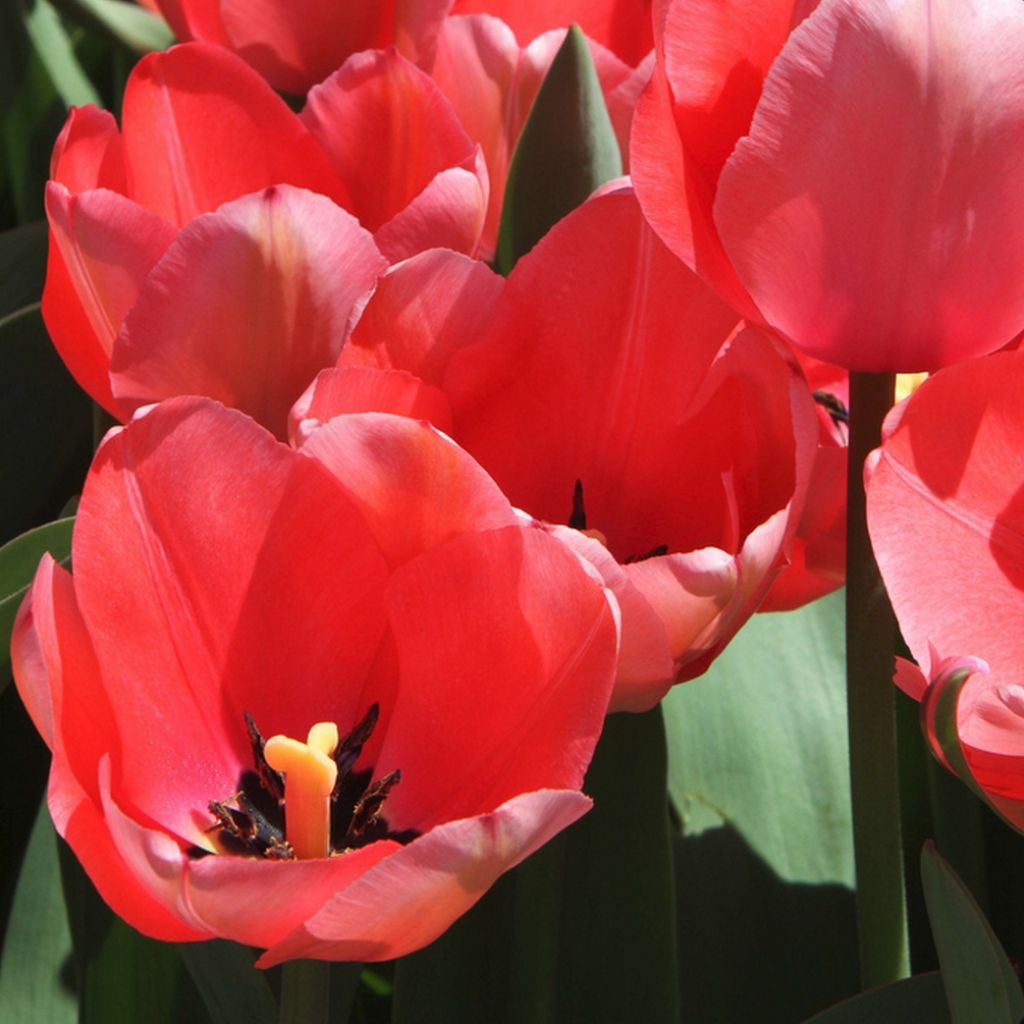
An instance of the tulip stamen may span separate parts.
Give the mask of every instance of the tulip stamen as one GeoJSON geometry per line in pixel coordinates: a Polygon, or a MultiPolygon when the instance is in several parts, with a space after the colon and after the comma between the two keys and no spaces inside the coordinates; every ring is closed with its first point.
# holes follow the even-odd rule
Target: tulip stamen
{"type": "Polygon", "coordinates": [[[335,723],[323,722],[311,726],[305,743],[282,735],[273,736],[265,742],[264,755],[270,767],[284,774],[286,837],[300,860],[330,855],[331,800],[338,774],[338,768],[332,756],[338,745],[338,731],[335,723]]]}
{"type": "Polygon", "coordinates": [[[305,743],[281,735],[264,740],[251,714],[244,713],[255,769],[242,772],[238,792],[225,800],[208,802],[208,810],[215,820],[208,832],[218,832],[220,852],[279,859],[318,857],[340,854],[383,838],[406,844],[419,834],[414,830],[392,831],[383,815],[385,801],[402,776],[397,768],[373,782],[373,769],[354,769],[379,720],[379,706],[375,702],[347,735],[339,740],[336,724],[328,722],[314,724],[305,743]]]}
{"type": "Polygon", "coordinates": [[[575,529],[597,541],[607,547],[607,538],[601,531],[594,528],[588,528],[584,501],[582,480],[576,479],[574,487],[572,509],[567,524],[570,528],[575,529]]]}

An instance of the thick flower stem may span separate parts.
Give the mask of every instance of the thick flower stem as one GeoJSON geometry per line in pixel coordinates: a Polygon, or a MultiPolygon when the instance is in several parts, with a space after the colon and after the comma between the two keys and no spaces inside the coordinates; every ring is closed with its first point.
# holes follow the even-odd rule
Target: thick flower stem
{"type": "Polygon", "coordinates": [[[909,957],[900,817],[893,676],[896,623],[868,538],[862,469],[867,454],[879,444],[881,424],[893,401],[894,381],[893,375],[850,373],[850,429],[847,526],[847,674],[851,786],[857,890],[856,897],[862,986],[867,990],[908,975],[909,957]]]}
{"type": "Polygon", "coordinates": [[[304,959],[290,961],[283,964],[279,1018],[280,1024],[327,1024],[329,1017],[330,991],[330,962],[304,959]]]}

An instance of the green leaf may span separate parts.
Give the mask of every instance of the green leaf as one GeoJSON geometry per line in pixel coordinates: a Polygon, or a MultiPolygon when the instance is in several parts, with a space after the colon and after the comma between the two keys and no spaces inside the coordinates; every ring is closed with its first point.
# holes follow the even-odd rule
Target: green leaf
{"type": "Polygon", "coordinates": [[[61,0],[61,6],[71,15],[86,24],[96,28],[133,53],[140,56],[155,50],[164,50],[174,42],[174,33],[163,18],[144,8],[121,0],[61,0]]]}
{"type": "Polygon", "coordinates": [[[9,660],[10,637],[16,613],[33,578],[40,559],[47,551],[59,562],[66,565],[70,561],[71,539],[74,518],[66,518],[33,529],[0,547],[0,690],[3,686],[9,660]]]}
{"type": "Polygon", "coordinates": [[[429,948],[396,962],[393,1024],[424,1024],[442,1019],[448,1024],[515,1024],[522,1021],[540,1024],[580,1021],[598,1024],[636,1020],[649,1024],[675,1024],[679,1014],[671,845],[665,782],[666,754],[660,708],[641,715],[610,715],[583,788],[595,800],[594,809],[497,883],[475,907],[429,948]]]}
{"type": "Polygon", "coordinates": [[[204,1002],[212,1024],[274,1024],[277,1018],[276,1004],[263,972],[253,966],[258,953],[246,947],[224,940],[214,940],[208,942],[179,944],[178,951],[204,1002]]]}
{"type": "Polygon", "coordinates": [[[622,174],[622,161],[585,35],[575,25],[570,28],[540,88],[518,142],[508,174],[501,219],[496,263],[500,273],[507,274],[521,256],[530,250],[552,225],[585,201],[596,188],[622,174]]]}
{"type": "Polygon", "coordinates": [[[725,823],[733,826],[779,878],[794,882],[835,882],[852,887],[853,875],[844,678],[843,595],[839,592],[796,611],[754,616],[703,677],[674,688],[663,702],[669,743],[669,788],[687,835],[696,835],[725,823]]]}
{"type": "Polygon", "coordinates": [[[78,997],[69,981],[67,969],[71,953],[71,942],[62,894],[55,833],[44,801],[40,806],[19,877],[0,964],[0,1020],[11,1022],[44,1022],[48,1024],[76,1024],[78,1017],[78,997]]]}
{"type": "Polygon", "coordinates": [[[36,53],[44,65],[53,84],[66,106],[91,104],[100,105],[99,96],[80,66],[69,38],[55,9],[47,0],[34,0],[24,22],[36,53]]]}
{"type": "Polygon", "coordinates": [[[42,522],[55,519],[73,493],[79,489],[92,453],[92,404],[70,377],[47,336],[38,308],[28,307],[0,320],[0,364],[5,369],[0,379],[0,463],[3,467],[5,501],[0,504],[0,543],[42,522]]]}
{"type": "Polygon", "coordinates": [[[930,842],[922,849],[921,870],[926,902],[953,1024],[1019,1024],[1024,1016],[1024,999],[1019,982],[999,942],[967,889],[930,842]]]}
{"type": "MultiPolygon", "coordinates": [[[[852,998],[807,1020],[804,1024],[949,1024],[950,1019],[940,976],[937,972],[915,976],[852,998]]],[[[981,1024],[980,1017],[975,1024],[981,1024]]]]}

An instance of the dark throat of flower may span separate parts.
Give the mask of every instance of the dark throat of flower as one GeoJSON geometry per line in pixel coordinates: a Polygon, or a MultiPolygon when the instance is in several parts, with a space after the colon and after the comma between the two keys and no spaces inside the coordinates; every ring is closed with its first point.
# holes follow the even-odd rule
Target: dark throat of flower
{"type": "MultiPolygon", "coordinates": [[[[587,527],[587,519],[582,480],[576,479],[574,486],[572,504],[572,509],[567,524],[570,528],[575,529],[597,540],[607,548],[607,540],[604,534],[599,530],[587,527]]],[[[668,554],[668,544],[659,544],[640,554],[631,554],[625,557],[624,563],[629,564],[668,554]]]]}
{"type": "MultiPolygon", "coordinates": [[[[311,728],[305,743],[279,735],[264,740],[251,714],[244,712],[252,752],[253,768],[242,771],[236,792],[225,800],[211,800],[207,807],[215,822],[210,828],[220,853],[272,859],[289,859],[339,855],[386,837],[404,844],[417,837],[416,830],[392,831],[383,812],[389,794],[401,779],[397,768],[372,782],[373,769],[354,770],[361,753],[373,733],[379,717],[379,706],[375,702],[350,732],[340,739],[334,723],[318,723],[311,728]]],[[[195,849],[192,854],[199,857],[210,851],[195,849]]]]}

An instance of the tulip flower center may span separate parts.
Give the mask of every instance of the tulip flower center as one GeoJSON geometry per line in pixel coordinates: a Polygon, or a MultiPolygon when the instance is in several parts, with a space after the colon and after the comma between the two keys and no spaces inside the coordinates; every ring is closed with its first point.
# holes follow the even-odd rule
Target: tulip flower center
{"type": "MultiPolygon", "coordinates": [[[[589,537],[596,540],[605,547],[609,547],[606,535],[599,530],[587,527],[587,520],[584,502],[582,482],[577,478],[574,488],[572,510],[567,525],[589,537]]],[[[660,544],[643,553],[629,555],[624,560],[626,564],[645,560],[649,558],[666,555],[668,551],[668,545],[660,544]]]]}
{"type": "Polygon", "coordinates": [[[416,837],[416,831],[392,832],[382,814],[389,791],[401,780],[397,769],[371,783],[372,770],[355,771],[355,765],[376,724],[380,709],[374,704],[355,728],[340,740],[336,724],[321,721],[310,728],[305,742],[278,734],[264,741],[251,715],[245,714],[255,771],[243,771],[237,792],[225,801],[211,801],[207,807],[217,822],[209,831],[217,833],[221,852],[280,859],[306,859],[340,854],[384,837],[404,843],[416,837]]]}

